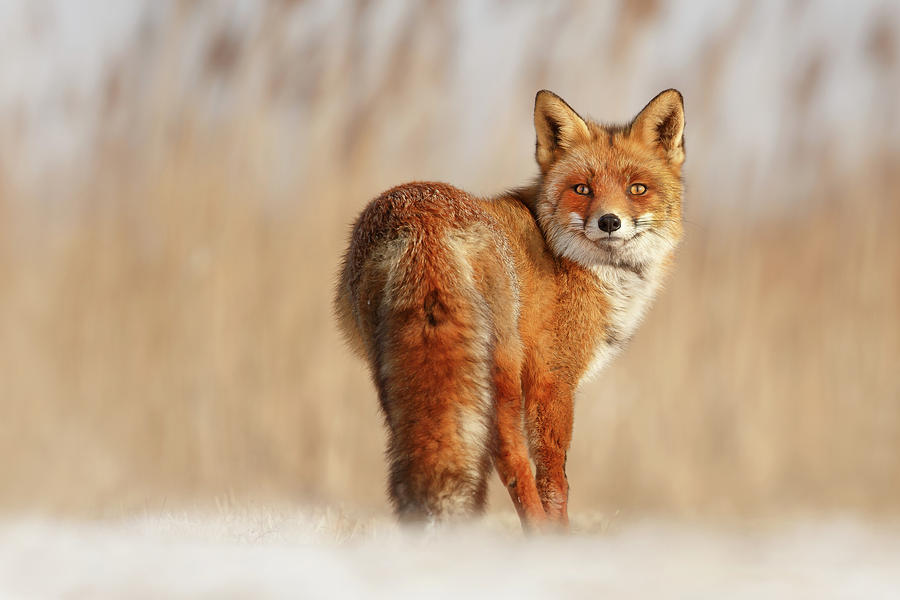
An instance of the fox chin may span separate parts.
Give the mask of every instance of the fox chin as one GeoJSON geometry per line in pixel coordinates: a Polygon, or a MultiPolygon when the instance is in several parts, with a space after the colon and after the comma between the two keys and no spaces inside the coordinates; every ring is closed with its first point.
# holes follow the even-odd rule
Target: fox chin
{"type": "Polygon", "coordinates": [[[368,362],[388,430],[389,496],[401,520],[452,520],[477,514],[484,509],[488,477],[492,464],[508,491],[525,529],[568,528],[568,483],[564,466],[572,434],[574,395],[580,383],[600,371],[629,341],[664,278],[681,237],[685,121],[682,94],[671,88],[654,97],[627,125],[605,125],[582,117],[560,97],[544,89],[536,94],[534,112],[538,174],[533,184],[487,198],[477,197],[445,183],[415,182],[392,188],[369,203],[354,224],[333,301],[340,326],[351,346],[368,362]]]}

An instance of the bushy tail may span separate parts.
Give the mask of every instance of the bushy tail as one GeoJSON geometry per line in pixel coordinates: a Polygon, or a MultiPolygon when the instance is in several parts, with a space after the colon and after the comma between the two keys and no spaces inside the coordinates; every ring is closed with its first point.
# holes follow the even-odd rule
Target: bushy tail
{"type": "Polygon", "coordinates": [[[492,439],[491,332],[485,300],[476,286],[471,266],[452,242],[430,239],[409,240],[397,259],[389,267],[376,326],[375,345],[375,379],[389,428],[390,496],[399,515],[405,519],[442,519],[474,514],[482,509],[485,500],[487,475],[491,462],[490,444],[492,439]]]}

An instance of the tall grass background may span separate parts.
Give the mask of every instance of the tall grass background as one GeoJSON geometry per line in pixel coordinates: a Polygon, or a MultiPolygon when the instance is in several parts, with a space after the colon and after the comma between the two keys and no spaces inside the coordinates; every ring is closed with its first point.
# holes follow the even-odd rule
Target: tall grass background
{"type": "MultiPolygon", "coordinates": [[[[366,371],[341,343],[329,302],[348,227],[367,200],[405,180],[444,180],[484,196],[534,178],[532,104],[537,89],[551,88],[584,114],[606,121],[627,120],[662,88],[678,87],[687,103],[686,236],[670,280],[627,351],[578,394],[573,445],[568,460],[572,514],[764,515],[823,510],[896,515],[900,506],[900,94],[900,11],[892,4],[656,2],[615,3],[181,2],[23,2],[3,5],[0,96],[0,511],[101,515],[233,500],[336,504],[385,513],[382,419],[366,371]]],[[[493,484],[491,511],[510,512],[504,491],[493,484]]]]}

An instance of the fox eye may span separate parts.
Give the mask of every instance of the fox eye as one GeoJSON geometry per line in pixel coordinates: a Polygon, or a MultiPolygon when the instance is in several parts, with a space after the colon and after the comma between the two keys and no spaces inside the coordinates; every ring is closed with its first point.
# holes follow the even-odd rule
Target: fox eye
{"type": "Polygon", "coordinates": [[[646,193],[647,189],[646,185],[639,183],[635,183],[630,186],[629,192],[633,195],[643,195],[646,193]]]}
{"type": "Polygon", "coordinates": [[[574,188],[575,192],[580,195],[590,195],[591,191],[590,187],[585,184],[577,184],[574,188]]]}

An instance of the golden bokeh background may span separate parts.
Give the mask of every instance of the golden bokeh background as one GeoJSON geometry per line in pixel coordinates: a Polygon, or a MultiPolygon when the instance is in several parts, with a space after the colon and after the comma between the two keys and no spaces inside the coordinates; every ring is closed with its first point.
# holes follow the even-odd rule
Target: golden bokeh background
{"type": "MultiPolygon", "coordinates": [[[[364,367],[342,344],[331,314],[330,295],[350,224],[366,202],[394,183],[440,179],[485,196],[534,178],[532,111],[534,92],[551,88],[582,113],[606,121],[626,121],[662,88],[680,88],[687,104],[686,237],[670,280],[629,348],[578,395],[574,441],[568,460],[572,513],[759,515],[821,510],[897,515],[900,493],[900,9],[888,3],[557,2],[553,3],[469,2],[59,2],[34,0],[0,8],[0,321],[0,511],[100,515],[209,503],[226,498],[264,502],[335,504],[385,512],[382,418],[364,367]]],[[[494,482],[491,511],[513,510],[494,482]]]]}

